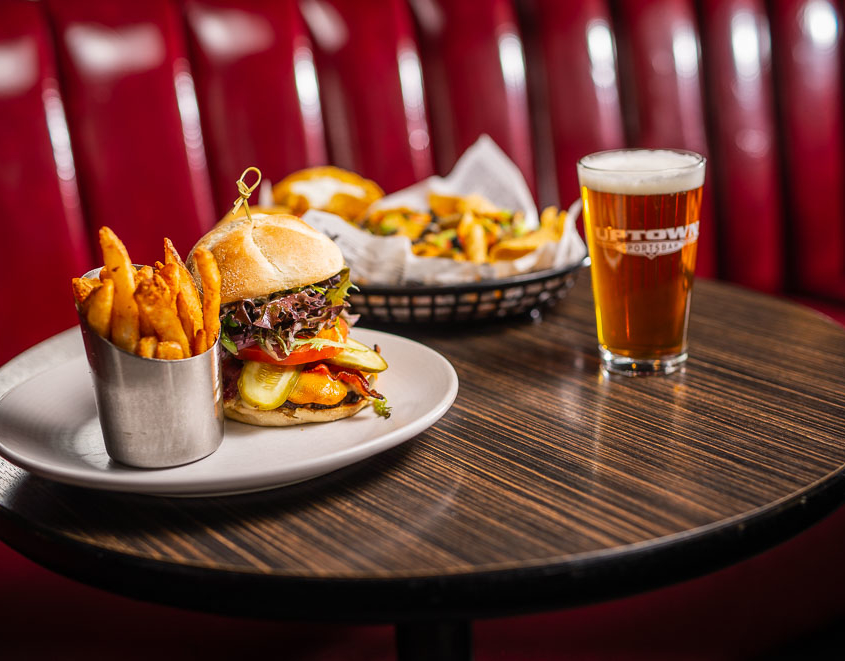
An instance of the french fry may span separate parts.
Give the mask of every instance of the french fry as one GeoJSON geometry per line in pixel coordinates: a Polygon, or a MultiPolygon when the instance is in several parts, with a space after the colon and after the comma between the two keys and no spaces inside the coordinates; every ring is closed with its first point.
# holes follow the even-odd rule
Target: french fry
{"type": "Polygon", "coordinates": [[[99,279],[85,278],[72,278],[72,285],[75,299],[78,304],[82,305],[89,296],[98,288],[103,284],[99,279]]]}
{"type": "Polygon", "coordinates": [[[557,216],[556,223],[554,227],[555,235],[555,240],[560,241],[565,233],[567,217],[567,212],[562,210],[557,216]]]}
{"type": "Polygon", "coordinates": [[[139,308],[139,335],[144,336],[155,335],[155,329],[151,322],[146,313],[139,308]]]}
{"type": "Polygon", "coordinates": [[[489,255],[490,261],[514,260],[531,253],[544,243],[553,240],[553,236],[549,233],[541,229],[530,233],[520,237],[503,240],[495,245],[490,249],[489,255]]]}
{"type": "Polygon", "coordinates": [[[84,304],[87,309],[86,315],[86,319],[90,327],[101,337],[108,338],[110,334],[110,330],[114,299],[114,289],[115,285],[113,280],[106,280],[89,295],[84,304]]]}
{"type": "Polygon", "coordinates": [[[135,285],[135,270],[124,245],[109,227],[102,227],[99,232],[99,238],[105,265],[104,269],[108,272],[107,278],[114,282],[114,288],[111,324],[111,339],[114,344],[127,351],[133,352],[139,338],[139,316],[137,304],[134,297],[135,285]]]}
{"type": "Polygon", "coordinates": [[[169,341],[174,342],[180,347],[183,356],[187,357],[191,355],[190,345],[179,320],[175,308],[172,303],[170,291],[167,285],[160,275],[156,274],[152,278],[142,281],[135,293],[135,298],[139,309],[143,309],[153,326],[160,343],[169,341]]]}
{"type": "MultiPolygon", "coordinates": [[[[165,280],[171,293],[171,299],[174,306],[183,329],[186,335],[189,339],[194,338],[197,330],[196,321],[192,316],[186,302],[186,298],[182,291],[186,286],[182,281],[178,265],[172,262],[161,266],[158,272],[161,277],[165,280]]],[[[186,284],[188,288],[195,290],[195,286],[192,280],[186,284]]],[[[201,325],[201,317],[199,322],[201,325]]]]}
{"type": "Polygon", "coordinates": [[[468,260],[479,265],[487,261],[487,241],[484,228],[480,223],[473,223],[470,227],[465,240],[466,241],[465,250],[468,260]]]}
{"type": "Polygon", "coordinates": [[[207,339],[206,331],[203,329],[199,329],[196,334],[194,340],[194,346],[193,350],[195,356],[206,351],[209,347],[207,339]]]}
{"type": "MultiPolygon", "coordinates": [[[[145,311],[139,307],[139,333],[141,337],[150,336],[155,336],[155,330],[145,311]]],[[[154,274],[153,268],[149,266],[145,266],[138,270],[135,277],[136,287],[143,281],[152,278],[154,274]]]]}
{"type": "Polygon", "coordinates": [[[546,208],[541,212],[540,219],[540,226],[539,230],[534,230],[545,232],[548,236],[548,240],[559,241],[562,237],[564,232],[567,215],[566,210],[558,212],[556,207],[551,206],[546,208]]]}
{"type": "Polygon", "coordinates": [[[139,281],[149,278],[151,278],[154,272],[153,267],[146,265],[136,270],[135,279],[136,286],[141,282],[139,281]]]}
{"type": "Polygon", "coordinates": [[[197,319],[188,306],[187,297],[180,291],[176,299],[177,314],[184,331],[189,338],[194,337],[198,331],[202,329],[202,318],[197,319]]]}
{"type": "Polygon", "coordinates": [[[456,233],[458,238],[462,244],[465,243],[466,239],[469,234],[471,228],[475,223],[475,217],[470,211],[462,214],[461,218],[456,228],[456,233]]]}
{"type": "Polygon", "coordinates": [[[136,349],[136,354],[141,357],[146,358],[153,358],[155,357],[158,344],[158,339],[153,335],[149,336],[145,336],[140,339],[136,349]]]}
{"type": "Polygon", "coordinates": [[[432,192],[428,196],[430,210],[438,217],[446,217],[458,213],[458,206],[460,202],[460,198],[456,196],[443,195],[432,192]]]}
{"type": "Polygon", "coordinates": [[[156,347],[155,354],[155,358],[165,360],[178,360],[185,357],[183,351],[178,342],[172,341],[159,341],[156,347]]]}
{"type": "Polygon", "coordinates": [[[202,281],[203,295],[202,309],[203,313],[203,327],[206,333],[208,346],[216,341],[220,328],[219,318],[221,294],[221,277],[217,263],[213,255],[208,249],[198,247],[193,256],[202,281]]]}
{"type": "Polygon", "coordinates": [[[565,211],[558,212],[558,208],[549,206],[543,210],[540,217],[540,228],[521,236],[505,239],[497,243],[491,248],[489,257],[491,261],[502,260],[514,260],[532,252],[545,243],[560,241],[563,235],[567,215],[565,211]]]}
{"type": "Polygon", "coordinates": [[[175,309],[176,298],[181,288],[180,283],[180,278],[178,268],[175,264],[169,264],[167,265],[162,265],[157,272],[167,285],[171,296],[171,302],[175,309]]]}
{"type": "Polygon", "coordinates": [[[465,211],[456,229],[457,235],[461,241],[464,251],[468,260],[474,263],[484,263],[487,258],[487,240],[484,228],[479,219],[470,211],[465,211]]]}
{"type": "Polygon", "coordinates": [[[180,278],[177,265],[172,263],[166,264],[157,261],[156,273],[158,273],[165,281],[173,294],[178,293],[181,287],[180,278]]]}
{"type": "Polygon", "coordinates": [[[495,215],[499,214],[501,210],[484,197],[479,194],[475,193],[459,199],[457,206],[457,211],[464,213],[468,211],[480,215],[495,215]]]}
{"type": "Polygon", "coordinates": [[[170,239],[164,238],[165,265],[174,264],[178,267],[180,287],[176,302],[178,312],[184,328],[189,337],[194,337],[197,330],[203,328],[203,315],[202,306],[193,277],[186,267],[170,239]],[[188,333],[186,317],[191,319],[191,332],[188,333]]]}
{"type": "Polygon", "coordinates": [[[165,264],[176,263],[182,271],[183,269],[187,274],[188,272],[178,252],[170,239],[165,236],[164,241],[165,264]]]}
{"type": "Polygon", "coordinates": [[[554,230],[557,224],[558,212],[557,208],[553,206],[544,208],[540,215],[540,225],[542,229],[554,230]]]}

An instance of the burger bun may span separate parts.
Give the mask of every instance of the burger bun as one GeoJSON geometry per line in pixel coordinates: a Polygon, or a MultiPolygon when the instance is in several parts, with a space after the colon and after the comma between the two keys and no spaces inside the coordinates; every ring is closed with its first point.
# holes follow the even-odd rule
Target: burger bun
{"type": "Polygon", "coordinates": [[[224,412],[225,416],[234,420],[248,424],[259,426],[272,427],[295,426],[308,423],[323,422],[329,422],[352,416],[368,405],[368,400],[364,398],[353,404],[346,404],[324,409],[313,409],[306,407],[298,407],[294,409],[286,407],[281,407],[271,410],[261,410],[245,404],[240,396],[224,402],[224,412]]]}
{"type": "Polygon", "coordinates": [[[295,216],[284,214],[252,214],[252,218],[239,218],[215,227],[198,241],[188,258],[188,266],[198,280],[192,257],[196,249],[203,246],[213,253],[221,273],[221,305],[244,299],[263,296],[320,282],[337,274],[344,266],[344,259],[338,246],[329,238],[295,216]]]}

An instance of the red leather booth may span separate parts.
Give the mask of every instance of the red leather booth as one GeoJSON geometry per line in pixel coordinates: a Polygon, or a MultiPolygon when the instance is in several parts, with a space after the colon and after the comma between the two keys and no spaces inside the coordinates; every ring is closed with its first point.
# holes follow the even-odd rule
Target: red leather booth
{"type": "MultiPolygon", "coordinates": [[[[122,237],[134,259],[148,263],[159,256],[161,236],[170,236],[183,254],[226,210],[236,195],[234,183],[245,166],[257,165],[272,182],[301,167],[332,163],[358,171],[391,191],[448,169],[480,133],[489,133],[521,169],[540,204],[567,204],[578,196],[575,161],[590,151],[624,146],[671,147],[702,151],[709,159],[697,273],[803,302],[845,322],[845,136],[843,132],[843,4],[827,0],[581,0],[143,0],[1,0],[0,5],[0,218],[6,249],[0,268],[0,294],[4,303],[0,365],[28,347],[75,323],[69,279],[96,265],[96,230],[107,223],[122,237]]],[[[800,639],[845,617],[841,550],[845,537],[845,514],[840,512],[788,543],[725,571],[645,595],[565,612],[481,622],[476,627],[477,659],[750,658],[800,639]]],[[[308,659],[391,659],[392,629],[248,622],[136,603],[64,580],[0,546],[0,648],[29,657],[112,658],[112,642],[145,630],[139,653],[220,658],[242,651],[308,659]],[[53,647],[39,633],[58,620],[65,647],[53,647]]]]}

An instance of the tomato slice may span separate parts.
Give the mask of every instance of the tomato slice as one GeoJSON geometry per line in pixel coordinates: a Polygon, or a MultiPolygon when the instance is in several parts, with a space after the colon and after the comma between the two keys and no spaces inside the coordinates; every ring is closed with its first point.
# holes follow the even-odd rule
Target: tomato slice
{"type": "MultiPolygon", "coordinates": [[[[335,356],[342,352],[343,348],[327,346],[319,350],[310,345],[304,345],[293,350],[289,355],[277,360],[270,356],[258,344],[240,350],[236,357],[242,360],[268,363],[278,365],[296,365],[324,360],[335,356]]],[[[315,337],[341,342],[345,342],[348,335],[348,326],[343,319],[338,319],[337,325],[330,326],[319,332],[315,337]]]]}

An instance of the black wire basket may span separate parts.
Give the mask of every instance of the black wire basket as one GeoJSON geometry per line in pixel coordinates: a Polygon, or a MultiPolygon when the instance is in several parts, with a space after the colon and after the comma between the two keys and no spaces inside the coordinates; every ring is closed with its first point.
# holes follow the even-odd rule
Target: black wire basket
{"type": "Polygon", "coordinates": [[[579,269],[590,264],[587,256],[580,263],[566,268],[538,271],[496,280],[446,285],[360,286],[350,294],[351,312],[361,316],[362,321],[383,324],[433,325],[463,323],[525,315],[538,316],[540,312],[563,298],[574,284],[579,269]]]}

